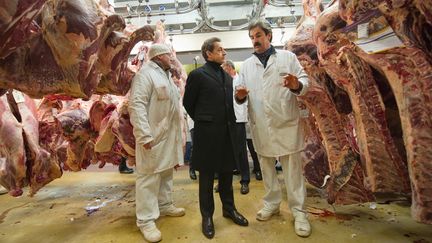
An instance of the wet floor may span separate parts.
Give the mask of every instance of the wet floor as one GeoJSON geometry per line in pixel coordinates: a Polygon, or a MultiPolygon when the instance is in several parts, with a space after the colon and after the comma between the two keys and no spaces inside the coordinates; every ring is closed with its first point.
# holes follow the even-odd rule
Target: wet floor
{"type": "MultiPolygon", "coordinates": [[[[346,242],[388,243],[401,242],[432,243],[432,226],[414,222],[410,216],[409,203],[405,200],[354,205],[336,207],[336,211],[321,198],[318,191],[308,187],[307,203],[312,227],[312,235],[308,238],[297,237],[294,232],[292,219],[285,200],[281,206],[281,214],[266,222],[260,222],[255,219],[255,215],[262,205],[261,198],[264,192],[262,182],[252,179],[249,194],[245,195],[240,194],[239,179],[236,175],[234,182],[235,198],[237,209],[249,219],[249,227],[238,226],[222,216],[220,202],[217,194],[215,194],[216,208],[214,218],[216,237],[210,241],[202,235],[200,225],[201,221],[198,204],[198,182],[189,180],[187,168],[183,168],[174,173],[174,199],[177,206],[186,208],[186,216],[178,218],[161,217],[156,223],[162,233],[163,242],[321,242],[325,243],[346,242]]],[[[54,181],[45,187],[32,198],[25,196],[14,198],[7,195],[0,196],[0,242],[27,243],[42,242],[46,243],[53,242],[93,242],[97,243],[110,242],[144,242],[142,235],[135,225],[134,175],[122,175],[112,169],[103,172],[87,171],[75,173],[65,173],[61,178],[54,181]]]]}

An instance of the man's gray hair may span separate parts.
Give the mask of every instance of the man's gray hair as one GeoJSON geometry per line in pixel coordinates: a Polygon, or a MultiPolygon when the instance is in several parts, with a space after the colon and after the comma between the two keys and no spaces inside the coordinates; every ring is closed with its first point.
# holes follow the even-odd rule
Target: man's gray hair
{"type": "Polygon", "coordinates": [[[204,41],[203,45],[202,43],[201,52],[203,57],[207,62],[208,57],[206,51],[208,51],[212,52],[214,49],[214,43],[217,42],[221,42],[221,39],[220,39],[216,37],[212,37],[204,41]]]}
{"type": "Polygon", "coordinates": [[[231,68],[235,70],[235,66],[233,62],[230,60],[226,60],[224,63],[224,65],[230,66],[231,68]]]}
{"type": "Polygon", "coordinates": [[[250,30],[257,27],[261,28],[267,36],[270,32],[271,36],[270,41],[271,42],[273,37],[272,33],[272,29],[269,23],[264,19],[259,19],[250,23],[248,27],[248,32],[250,35],[250,30]]]}

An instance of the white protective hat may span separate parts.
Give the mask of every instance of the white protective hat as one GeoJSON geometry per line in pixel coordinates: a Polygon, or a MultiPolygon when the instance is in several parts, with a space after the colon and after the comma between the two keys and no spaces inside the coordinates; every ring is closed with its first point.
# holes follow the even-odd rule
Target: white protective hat
{"type": "Polygon", "coordinates": [[[156,56],[168,53],[171,53],[171,51],[169,47],[167,45],[163,44],[152,44],[150,48],[148,54],[148,56],[150,60],[154,58],[156,56]]]}

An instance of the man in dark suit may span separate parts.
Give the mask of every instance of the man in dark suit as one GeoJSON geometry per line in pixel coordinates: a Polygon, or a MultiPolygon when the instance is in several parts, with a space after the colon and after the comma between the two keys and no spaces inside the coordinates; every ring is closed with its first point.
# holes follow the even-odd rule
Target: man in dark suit
{"type": "Polygon", "coordinates": [[[223,216],[231,219],[235,223],[242,226],[248,226],[248,221],[235,209],[232,185],[233,176],[232,174],[236,164],[235,150],[237,152],[236,139],[236,120],[233,107],[233,94],[232,79],[220,66],[225,60],[226,53],[219,38],[214,37],[209,39],[204,42],[201,48],[202,55],[206,61],[205,65],[195,70],[190,73],[187,80],[183,102],[185,108],[190,116],[194,121],[194,133],[193,135],[194,147],[192,154],[192,164],[195,169],[199,171],[199,202],[202,219],[202,230],[204,235],[208,238],[213,238],[215,233],[212,217],[214,212],[213,183],[215,173],[218,173],[219,187],[219,194],[222,202],[223,216]]]}

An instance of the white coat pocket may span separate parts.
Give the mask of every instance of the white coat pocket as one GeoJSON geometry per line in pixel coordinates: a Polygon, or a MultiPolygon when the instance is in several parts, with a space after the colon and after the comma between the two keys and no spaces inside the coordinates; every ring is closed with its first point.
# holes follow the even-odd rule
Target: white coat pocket
{"type": "Polygon", "coordinates": [[[165,117],[157,124],[156,125],[153,131],[153,135],[152,133],[154,139],[152,143],[152,146],[156,146],[157,145],[167,137],[168,125],[168,121],[167,117],[165,117]]]}
{"type": "Polygon", "coordinates": [[[167,86],[159,86],[161,87],[156,87],[157,99],[160,100],[165,100],[169,99],[168,89],[167,86]]]}

